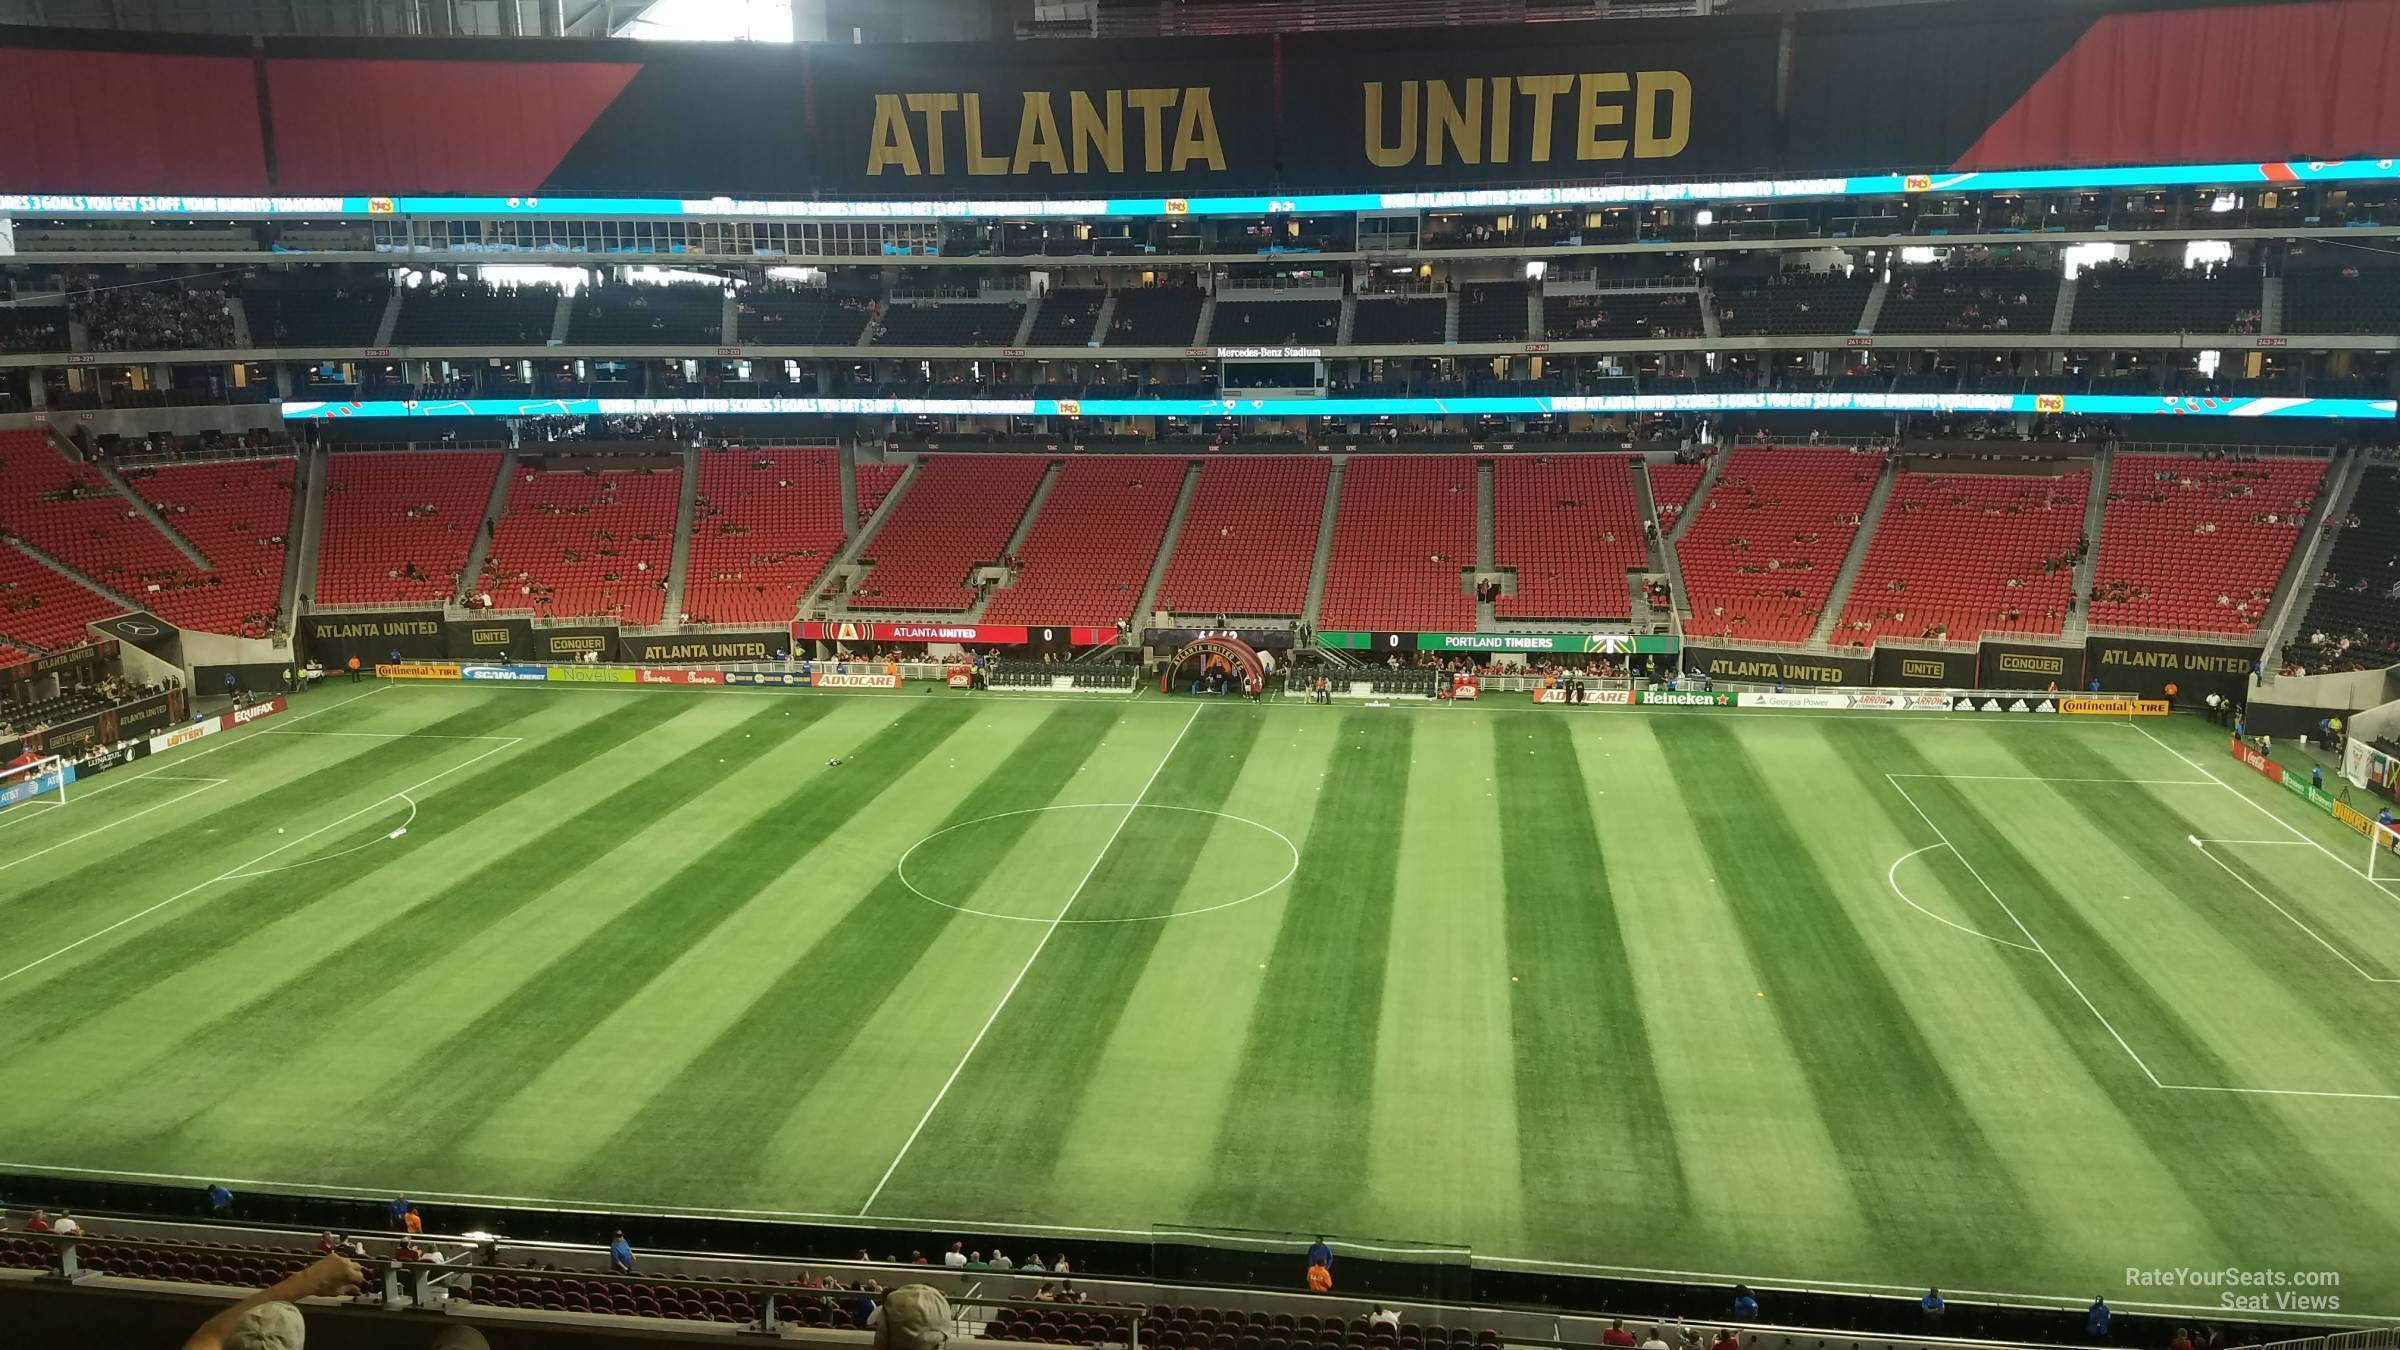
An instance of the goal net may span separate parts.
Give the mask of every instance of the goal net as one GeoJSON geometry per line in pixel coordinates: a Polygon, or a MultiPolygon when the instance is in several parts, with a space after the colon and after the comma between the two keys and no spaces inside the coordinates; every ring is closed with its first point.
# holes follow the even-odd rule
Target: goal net
{"type": "Polygon", "coordinates": [[[68,787],[74,780],[74,770],[61,756],[47,756],[0,769],[0,814],[63,805],[67,799],[68,787]]]}

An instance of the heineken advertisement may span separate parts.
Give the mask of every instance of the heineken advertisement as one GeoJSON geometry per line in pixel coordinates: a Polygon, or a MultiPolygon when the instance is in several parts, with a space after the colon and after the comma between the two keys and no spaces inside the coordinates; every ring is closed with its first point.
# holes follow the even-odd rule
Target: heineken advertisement
{"type": "Polygon", "coordinates": [[[1362,651],[1403,652],[1582,653],[1612,655],[1635,654],[1675,654],[1679,641],[1671,635],[1639,635],[1619,633],[1534,633],[1530,634],[1321,631],[1316,635],[1319,648],[1362,651]]]}

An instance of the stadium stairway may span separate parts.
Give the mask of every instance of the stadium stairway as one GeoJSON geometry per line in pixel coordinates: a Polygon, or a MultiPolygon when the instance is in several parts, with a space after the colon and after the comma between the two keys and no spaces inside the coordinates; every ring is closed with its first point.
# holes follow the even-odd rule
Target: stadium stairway
{"type": "Polygon", "coordinates": [[[2076,301],[2077,281],[2073,276],[2062,278],[2057,294],[2049,331],[2053,334],[2064,334],[2070,331],[2076,301]]]}
{"type": "Polygon", "coordinates": [[[1345,292],[1340,303],[1340,312],[1335,345],[1347,346],[1351,343],[1356,319],[1356,295],[1345,292]]]}
{"type": "Polygon", "coordinates": [[[1460,298],[1460,288],[1453,286],[1446,292],[1442,343],[1454,345],[1458,342],[1461,303],[1460,298]]]}
{"type": "Polygon", "coordinates": [[[112,488],[130,503],[131,507],[169,542],[196,568],[203,571],[213,570],[212,564],[195,546],[178,531],[170,527],[153,505],[132,489],[115,467],[106,461],[96,461],[95,466],[112,488]]]}
{"type": "Polygon", "coordinates": [[[680,486],[667,589],[661,613],[664,620],[673,621],[683,612],[700,473],[700,450],[696,444],[684,448],[682,481],[680,486]]]}
{"type": "Polygon", "coordinates": [[[1146,624],[1156,612],[1159,593],[1198,488],[1201,471],[1200,461],[1187,461],[1180,491],[1160,538],[1159,548],[1135,611],[1135,626],[1146,624]]]}
{"type": "Polygon", "coordinates": [[[373,346],[387,349],[391,346],[403,306],[404,287],[394,286],[390,292],[373,340],[373,346]]]}
{"type": "Polygon", "coordinates": [[[2072,594],[2076,602],[2062,627],[2062,640],[2081,643],[2088,634],[2088,603],[2096,572],[2099,536],[2110,480],[2114,451],[2104,445],[2093,458],[2090,487],[2081,535],[2090,545],[2077,566],[2072,594]]]}
{"type": "Polygon", "coordinates": [[[295,494],[295,520],[291,535],[298,547],[289,550],[293,569],[286,588],[286,612],[296,615],[299,611],[297,596],[315,596],[320,552],[323,543],[325,496],[331,467],[328,454],[321,449],[302,451],[299,457],[300,488],[295,494]]]}
{"type": "MultiPolygon", "coordinates": [[[[1019,555],[1027,538],[1032,532],[1041,509],[1058,483],[1063,471],[1062,461],[1053,459],[1045,464],[1042,475],[1036,484],[1023,513],[1002,549],[1003,557],[1013,558],[1019,555]]],[[[986,591],[966,613],[966,622],[981,622],[1001,588],[995,587],[986,591]]],[[[1013,583],[1016,578],[1012,568],[1009,579],[1013,583]]]]}
{"type": "Polygon", "coordinates": [[[567,340],[574,307],[575,293],[561,286],[549,329],[549,340],[552,345],[563,345],[567,340]]]}
{"type": "Polygon", "coordinates": [[[1718,340],[1723,336],[1719,303],[1710,287],[1703,283],[1700,288],[1699,299],[1703,337],[1712,340],[1718,340]]]}
{"type": "MultiPolygon", "coordinates": [[[[723,295],[718,334],[718,343],[729,346],[738,345],[738,335],[740,304],[738,292],[728,289],[723,295]]],[[[695,465],[687,465],[687,482],[692,475],[695,465]]]]}
{"type": "MultiPolygon", "coordinates": [[[[818,595],[830,594],[835,599],[831,609],[838,612],[857,576],[858,560],[874,537],[890,519],[918,472],[921,462],[913,460],[899,466],[901,473],[883,493],[863,520],[857,520],[844,547],[821,576],[818,585],[818,595]]],[[[818,604],[818,596],[813,595],[804,599],[804,605],[818,604]]],[[[867,499],[863,490],[851,509],[867,499]]],[[[845,525],[849,526],[856,516],[845,514],[845,525]]]]}
{"type": "Polygon", "coordinates": [[[1190,346],[1208,346],[1216,308],[1217,297],[1212,290],[1203,301],[1195,330],[1190,340],[1190,346]]]}
{"type": "Polygon", "coordinates": [[[2284,331],[2284,279],[2279,275],[2269,275],[2263,278],[2258,332],[2263,335],[2281,335],[2284,331]]]}
{"type": "Polygon", "coordinates": [[[250,348],[255,346],[246,308],[242,299],[237,293],[226,296],[225,307],[230,320],[234,346],[238,348],[250,348]]]}
{"type": "Polygon", "coordinates": [[[1721,450],[1706,461],[1699,481],[1677,515],[1668,537],[1671,543],[1680,543],[1699,513],[1718,477],[1729,452],[1721,450]]]}
{"type": "Polygon", "coordinates": [[[1304,627],[1316,628],[1321,610],[1329,561],[1331,555],[1347,461],[1347,456],[1334,458],[1329,468],[1326,490],[1315,549],[1313,554],[1302,620],[1304,627]]]}
{"type": "Polygon", "coordinates": [[[512,448],[503,452],[483,515],[479,521],[476,535],[463,564],[460,576],[462,586],[471,584],[481,576],[497,527],[497,523],[504,512],[509,485],[516,476],[518,457],[516,450],[512,448]]]}
{"type": "Polygon", "coordinates": [[[2367,468],[2365,456],[2356,453],[2337,458],[2329,473],[2333,483],[2323,491],[2325,501],[2290,558],[2270,603],[2270,622],[2260,630],[2267,659],[2261,665],[2262,677],[2271,680],[2273,671],[2281,664],[2278,656],[2294,638],[2316,595],[2315,579],[2321,575],[2339,532],[2325,529],[2320,522],[2326,519],[2346,519],[2352,510],[2367,468]]]}
{"type": "Polygon", "coordinates": [[[1856,333],[1863,335],[1873,334],[1889,289],[1888,274],[1879,274],[1870,290],[1857,322],[1856,333]]]}
{"type": "Polygon", "coordinates": [[[1862,516],[1862,523],[1852,537],[1847,555],[1825,602],[1812,635],[1812,642],[1827,643],[1847,603],[1850,592],[1867,558],[1898,476],[1898,460],[1887,458],[1862,516]]]}
{"type": "Polygon", "coordinates": [[[1031,345],[1031,337],[1046,298],[1046,293],[1035,293],[1030,296],[1024,305],[1020,324],[1013,336],[1010,345],[1021,348],[1031,345]]]}
{"type": "MultiPolygon", "coordinates": [[[[1476,467],[1475,566],[1478,574],[1495,570],[1494,551],[1494,486],[1495,466],[1490,459],[1478,459],[1476,467]]],[[[1495,605],[1478,600],[1475,609],[1477,631],[1497,631],[1495,605]]]]}
{"type": "Polygon", "coordinates": [[[1096,347],[1103,343],[1113,321],[1117,306],[1117,292],[1112,289],[1107,291],[1098,311],[1089,344],[1096,347]]]}

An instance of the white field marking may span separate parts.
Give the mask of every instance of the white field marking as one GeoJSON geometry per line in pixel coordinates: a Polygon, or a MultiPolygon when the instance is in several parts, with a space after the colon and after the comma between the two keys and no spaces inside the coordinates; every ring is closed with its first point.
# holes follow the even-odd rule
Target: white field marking
{"type": "Polygon", "coordinates": [[[2267,807],[2137,724],[2129,722],[2130,727],[2141,735],[2270,820],[2294,837],[2294,841],[2313,847],[2389,897],[2391,893],[2367,873],[2332,851],[2322,843],[2267,807]]]}
{"type": "MultiPolygon", "coordinates": [[[[284,730],[283,726],[323,714],[387,690],[394,686],[384,685],[308,712],[251,723],[249,727],[262,728],[247,735],[237,734],[250,728],[238,728],[218,734],[232,739],[213,739],[215,743],[189,753],[171,752],[174,768],[210,754],[251,742],[266,734],[297,734],[284,730]]],[[[165,777],[166,764],[156,769],[128,774],[79,795],[78,800],[86,800],[131,782],[165,777]]],[[[10,823],[0,819],[0,826],[10,823]]]]}
{"type": "MultiPolygon", "coordinates": [[[[2207,848],[2208,841],[2193,839],[2200,851],[2222,870],[2359,975],[2371,983],[2382,984],[2400,983],[2400,979],[2373,975],[2314,929],[2275,900],[2207,848]]],[[[2275,841],[2279,843],[2295,843],[2299,841],[2275,841]]]]}
{"type": "MultiPolygon", "coordinates": [[[[401,1194],[436,1202],[507,1205],[526,1208],[738,1220],[832,1221],[853,1225],[862,1217],[880,1225],[945,1231],[1022,1233],[1037,1236],[1151,1238],[1161,1230],[1075,1225],[1047,1225],[973,1218],[878,1215],[768,1209],[642,1206],[613,1201],[435,1191],[392,1185],[367,1186],[245,1178],[231,1176],[112,1170],[0,1161],[0,1170],[202,1185],[212,1182],[288,1193],[385,1198],[401,1194]]],[[[1480,1256],[1476,1259],[1495,1267],[1617,1273],[1784,1290],[1836,1289],[1918,1295],[1924,1286],[1805,1277],[1778,1276],[1567,1261],[1524,1257],[1480,1256]]],[[[1973,1299],[2079,1311],[2090,1301],[2088,1293],[2073,1296],[1957,1288],[1952,1293],[1973,1299]]],[[[2118,1300],[2110,1306],[2198,1312],[2222,1312],[2218,1305],[2191,1305],[2118,1300]]],[[[1424,1246],[1393,1247],[1343,1240],[1341,1250],[1393,1255],[1427,1252],[1424,1246]]],[[[2358,1313],[2317,1314],[2318,1319],[2381,1324],[2400,1318],[2400,1314],[2358,1313]]],[[[852,1264],[838,1261],[800,1261],[809,1265],[852,1264]]],[[[575,1250],[575,1244],[538,1244],[575,1250]]]]}
{"type": "Polygon", "coordinates": [[[405,792],[393,794],[408,803],[408,814],[400,826],[378,839],[372,839],[337,852],[310,857],[299,862],[252,870],[246,870],[228,874],[227,879],[246,879],[311,866],[358,852],[382,842],[400,837],[414,821],[418,813],[418,804],[405,792]]]}
{"type": "Polygon", "coordinates": [[[1898,778],[1945,779],[1965,781],[2010,781],[2014,782],[2112,784],[2167,786],[2209,786],[2208,782],[2202,779],[2172,780],[2108,777],[2050,777],[2035,775],[2001,775],[1922,773],[1891,773],[1887,777],[1898,778]]]}
{"type": "Polygon", "coordinates": [[[494,734],[460,734],[407,731],[391,732],[286,731],[272,730],[261,734],[335,737],[441,739],[468,740],[503,740],[511,738],[494,734]]]}
{"type": "Polygon", "coordinates": [[[2154,1086],[2165,1086],[2162,1082],[2079,986],[2031,932],[1997,892],[1899,782],[1897,777],[1887,774],[1887,781],[1911,806],[1975,879],[1981,888],[2001,907],[2025,938],[2075,994],[2154,1086]]]}
{"type": "Polygon", "coordinates": [[[198,783],[197,787],[166,800],[48,846],[0,864],[0,872],[116,828],[141,817],[189,799],[230,780],[218,778],[171,778],[158,781],[198,783]]]}
{"type": "Polygon", "coordinates": [[[920,1118],[858,1212],[861,1217],[867,1214],[979,1047],[1080,896],[1196,720],[1202,707],[1196,705],[1187,719],[1070,894],[1044,930],[1036,944],[920,1118]]]}
{"type": "Polygon", "coordinates": [[[1950,847],[1946,842],[1926,846],[1902,855],[1887,868],[1887,883],[1895,894],[1911,908],[1931,919],[1964,933],[2015,949],[2038,953],[2040,949],[2022,943],[1991,935],[1955,922],[1931,911],[1918,904],[1897,885],[1896,872],[1901,864],[1922,854],[1950,847]]]}
{"type": "Polygon", "coordinates": [[[2194,836],[2192,841],[2203,846],[2211,844],[2256,847],[2266,847],[2305,846],[2310,841],[2298,840],[2246,840],[2211,838],[2201,838],[2194,836]]]}
{"type": "Polygon", "coordinates": [[[923,837],[902,853],[895,867],[895,876],[916,896],[942,908],[988,918],[1031,923],[1054,922],[1095,925],[1161,921],[1221,911],[1255,900],[1286,884],[1298,869],[1300,850],[1282,831],[1246,817],[1209,809],[1174,806],[1154,806],[1147,808],[1208,815],[1249,825],[1277,837],[1292,855],[1287,871],[1271,883],[1240,898],[1198,908],[1165,914],[1088,919],[1043,920],[1034,916],[1012,915],[977,909],[945,901],[922,891],[905,875],[906,860],[926,844],[948,833],[995,820],[1054,811],[1097,809],[1140,809],[1139,803],[1069,803],[1004,812],[961,822],[923,837]]]}
{"type": "Polygon", "coordinates": [[[4,983],[159,910],[167,907],[220,882],[240,876],[258,864],[374,810],[396,797],[402,797],[512,747],[523,738],[514,738],[509,743],[496,746],[351,812],[338,819],[267,851],[233,869],[187,888],[136,913],[119,920],[45,955],[0,975],[0,983],[4,983]]]}
{"type": "Polygon", "coordinates": [[[2162,1084],[2168,1090],[2322,1098],[2400,1101],[2400,1093],[2388,1093],[2287,1089],[2210,1085],[2162,1084]]]}

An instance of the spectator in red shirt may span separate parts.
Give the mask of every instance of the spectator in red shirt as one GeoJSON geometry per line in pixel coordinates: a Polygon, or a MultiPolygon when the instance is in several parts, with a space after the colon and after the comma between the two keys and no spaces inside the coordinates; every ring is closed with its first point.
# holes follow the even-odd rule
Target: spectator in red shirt
{"type": "Polygon", "coordinates": [[[37,1211],[25,1226],[25,1231],[36,1233],[48,1233],[53,1231],[53,1226],[46,1211],[37,1211]]]}
{"type": "Polygon", "coordinates": [[[1608,1329],[1602,1335],[1602,1345],[1610,1347],[1620,1347],[1624,1350],[1632,1350],[1638,1343],[1634,1335],[1623,1328],[1621,1319],[1612,1321],[1608,1329]]]}

